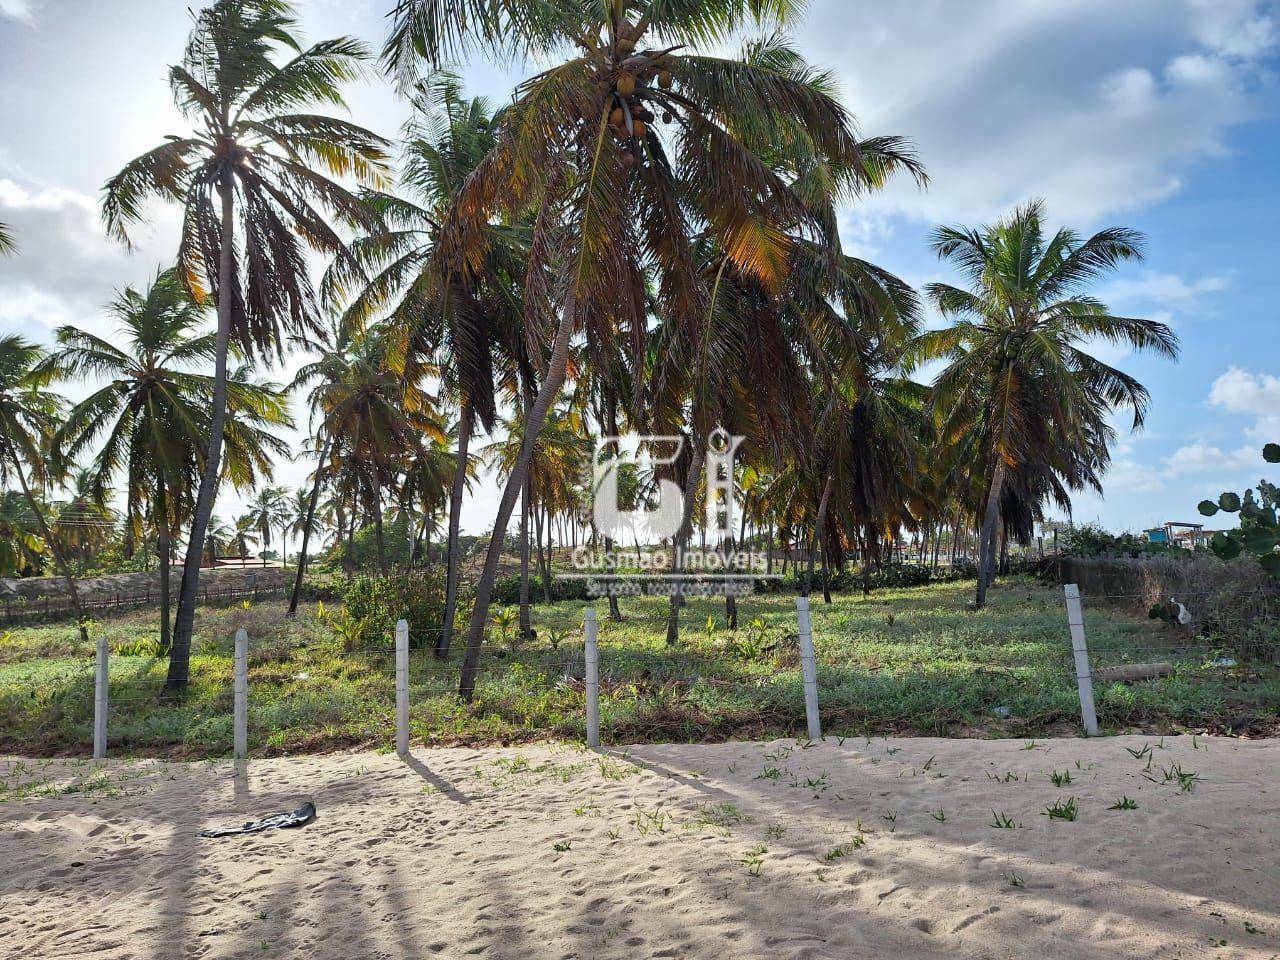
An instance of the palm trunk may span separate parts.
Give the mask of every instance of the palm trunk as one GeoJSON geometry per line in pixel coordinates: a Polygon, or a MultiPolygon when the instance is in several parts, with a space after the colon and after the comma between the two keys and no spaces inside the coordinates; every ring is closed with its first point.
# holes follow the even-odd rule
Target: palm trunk
{"type": "Polygon", "coordinates": [[[158,523],[157,530],[160,565],[159,569],[161,637],[161,654],[168,654],[172,642],[170,618],[170,552],[169,513],[167,503],[167,493],[163,475],[157,481],[157,505],[158,523]]]}
{"type": "Polygon", "coordinates": [[[321,451],[316,471],[316,476],[310,496],[303,531],[294,584],[287,613],[288,618],[296,615],[307,562],[309,542],[320,492],[323,482],[325,466],[332,443],[332,436],[327,436],[321,451]]]}
{"type": "Polygon", "coordinates": [[[89,637],[75,581],[72,576],[61,547],[52,534],[44,514],[28,485],[22,466],[12,445],[6,443],[6,448],[18,479],[23,494],[37,521],[43,538],[54,555],[55,563],[64,579],[76,618],[82,642],[88,643],[89,637]]]}
{"type": "Polygon", "coordinates": [[[546,532],[545,550],[539,538],[539,549],[541,560],[541,574],[544,602],[549,605],[552,601],[550,563],[552,546],[551,531],[551,518],[549,509],[544,507],[542,514],[544,520],[543,525],[546,532]]]}
{"type": "MultiPolygon", "coordinates": [[[[672,558],[671,573],[680,574],[683,566],[681,554],[692,533],[692,518],[697,486],[701,481],[705,463],[705,446],[701,443],[696,443],[685,486],[682,523],[672,543],[672,558]]],[[[672,592],[669,607],[666,640],[668,646],[673,646],[679,641],[679,611],[686,601],[683,595],[683,581],[677,576],[671,579],[672,592]]]]}
{"type": "Polygon", "coordinates": [[[515,501],[527,478],[535,444],[550,409],[558,396],[566,374],[570,339],[575,321],[576,307],[571,299],[566,305],[551,351],[546,373],[526,422],[525,433],[519,456],[503,492],[476,592],[468,629],[465,655],[459,685],[459,696],[469,702],[474,693],[493,587],[501,558],[503,542],[515,501]]]}
{"type": "Polygon", "coordinates": [[[1003,458],[998,457],[989,488],[979,543],[979,569],[975,600],[975,607],[980,610],[985,606],[987,590],[994,576],[995,550],[995,536],[999,512],[999,504],[1007,468],[1003,458]]]}
{"type": "Polygon", "coordinates": [[[827,538],[824,535],[821,540],[822,571],[823,577],[822,583],[824,604],[829,604],[832,602],[830,589],[830,573],[827,538]]]}
{"type": "Polygon", "coordinates": [[[234,187],[228,178],[219,183],[221,202],[221,231],[215,363],[211,402],[209,443],[195,506],[185,560],[166,685],[170,689],[185,687],[189,678],[190,656],[200,569],[208,523],[213,511],[220,468],[226,412],[228,351],[234,298],[234,187]]]}
{"type": "Polygon", "coordinates": [[[379,571],[384,577],[388,572],[388,567],[385,548],[380,484],[371,484],[371,491],[374,509],[375,538],[378,555],[379,571]]]}
{"type": "Polygon", "coordinates": [[[463,493],[465,486],[469,441],[473,426],[473,414],[470,401],[465,398],[461,404],[457,461],[451,487],[447,547],[446,592],[444,616],[440,636],[437,641],[435,655],[439,658],[447,657],[451,644],[456,614],[460,557],[460,517],[463,493]]]}
{"type": "Polygon", "coordinates": [[[811,591],[815,560],[814,548],[822,536],[828,507],[833,488],[834,478],[832,474],[827,476],[820,499],[815,524],[814,531],[809,543],[806,574],[802,596],[809,598],[811,591]]]}
{"type": "Polygon", "coordinates": [[[529,579],[530,553],[529,530],[529,483],[531,478],[527,477],[521,491],[521,505],[519,527],[520,572],[519,609],[519,626],[520,636],[526,640],[530,639],[532,631],[530,617],[530,584],[529,579]]]}

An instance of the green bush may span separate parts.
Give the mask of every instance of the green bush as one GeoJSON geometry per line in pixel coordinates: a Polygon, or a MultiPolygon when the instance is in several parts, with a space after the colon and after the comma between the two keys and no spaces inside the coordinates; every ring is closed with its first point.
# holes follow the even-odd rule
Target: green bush
{"type": "MultiPolygon", "coordinates": [[[[587,581],[576,579],[563,579],[551,578],[551,594],[552,602],[588,599],[587,581]]],[[[511,576],[495,582],[490,601],[495,604],[508,605],[518,605],[520,598],[520,576],[511,576]]],[[[538,577],[530,577],[530,603],[545,603],[545,596],[542,579],[538,577]]]]}
{"type": "Polygon", "coordinates": [[[904,587],[924,586],[932,580],[932,573],[929,568],[918,564],[908,563],[891,563],[872,573],[871,584],[873,588],[904,587]]]}
{"type": "MultiPolygon", "coordinates": [[[[445,589],[444,576],[423,570],[412,570],[383,577],[363,575],[355,577],[348,583],[342,596],[343,611],[336,616],[334,626],[343,637],[346,648],[394,643],[395,622],[404,617],[410,625],[411,646],[421,646],[438,631],[443,620],[445,589]]],[[[460,608],[458,616],[461,622],[466,622],[464,613],[460,608]]]]}

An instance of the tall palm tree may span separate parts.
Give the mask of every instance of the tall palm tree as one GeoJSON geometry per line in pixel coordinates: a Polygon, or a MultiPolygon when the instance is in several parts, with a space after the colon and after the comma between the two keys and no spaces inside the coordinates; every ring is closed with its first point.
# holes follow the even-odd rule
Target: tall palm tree
{"type": "MultiPolygon", "coordinates": [[[[214,380],[202,370],[215,357],[215,334],[201,330],[207,314],[190,296],[175,270],[165,270],[143,292],[126,287],[107,308],[117,323],[115,334],[107,339],[69,325],[56,331],[59,349],[46,360],[43,368],[57,377],[107,381],[72,409],[52,440],[55,461],[62,465],[76,462],[101,439],[101,444],[88,468],[90,497],[98,504],[106,504],[117,481],[125,497],[125,521],[129,535],[138,536],[145,518],[155,532],[160,560],[161,648],[171,651],[170,558],[180,522],[191,515],[193,494],[209,444],[214,380]]],[[[273,432],[291,423],[281,394],[268,384],[254,382],[245,368],[231,373],[226,384],[228,416],[224,429],[227,444],[220,474],[237,489],[251,489],[281,444],[273,432]]]]}
{"type": "Polygon", "coordinates": [[[2,222],[0,222],[0,255],[11,255],[16,252],[17,246],[10,227],[2,222]]]}
{"type": "MultiPolygon", "coordinates": [[[[825,77],[796,68],[796,58],[774,56],[782,41],[759,44],[738,58],[702,54],[745,26],[787,19],[795,5],[726,0],[713,3],[552,4],[535,0],[399,0],[384,55],[393,68],[409,71],[417,57],[436,64],[464,47],[511,48],[555,60],[553,67],[523,83],[500,117],[495,146],[464,184],[440,235],[441,255],[461,271],[482,261],[489,247],[487,227],[497,212],[515,220],[532,213],[534,225],[524,296],[524,332],[540,386],[527,416],[523,449],[502,496],[472,611],[460,693],[469,698],[474,686],[494,582],[511,513],[524,485],[537,436],[564,383],[572,338],[585,333],[590,360],[597,364],[623,344],[642,368],[651,281],[664,309],[697,340],[714,278],[701,272],[693,238],[711,237],[731,264],[776,290],[788,272],[789,230],[820,229],[822,216],[804,199],[817,181],[836,182],[835,172],[863,166],[848,114],[824,87],[825,77]],[[764,158],[783,154],[786,176],[764,158]]],[[[695,421],[695,432],[705,435],[711,410],[695,421]]]]}
{"type": "Polygon", "coordinates": [[[49,441],[55,431],[64,407],[62,398],[48,389],[54,375],[43,366],[45,355],[43,348],[13,334],[0,336],[0,484],[16,479],[41,535],[64,579],[78,623],[82,640],[89,641],[76,584],[59,543],[52,533],[43,507],[32,488],[32,483],[45,487],[57,479],[51,470],[49,441]]]}
{"type": "Polygon", "coordinates": [[[343,322],[357,329],[382,308],[388,309],[388,327],[395,339],[394,359],[412,379],[426,363],[438,367],[446,391],[459,409],[457,447],[449,499],[445,610],[435,654],[445,657],[452,642],[457,604],[461,507],[473,458],[468,454],[477,425],[488,433],[494,429],[500,381],[509,391],[518,373],[531,377],[522,330],[522,300],[529,239],[527,225],[495,219],[485,222],[486,248],[476,260],[460,267],[442,256],[439,246],[440,228],[463,184],[496,144],[498,124],[492,105],[483,98],[464,98],[457,77],[441,71],[417,87],[412,98],[414,112],[404,131],[404,154],[399,196],[376,199],[391,228],[354,241],[349,259],[339,259],[328,272],[323,290],[330,299],[348,303],[343,322]]]}
{"type": "Polygon", "coordinates": [[[258,519],[253,513],[246,513],[236,519],[231,528],[232,534],[230,543],[241,559],[242,564],[246,562],[250,550],[261,542],[258,524],[258,519]]]}
{"type": "Polygon", "coordinates": [[[994,574],[997,527],[1002,514],[1021,503],[1023,513],[1050,496],[1069,504],[1069,492],[1087,486],[1100,488],[1099,475],[1107,465],[1113,432],[1105,418],[1116,407],[1130,408],[1134,431],[1142,427],[1150,398],[1142,383],[1089,353],[1089,341],[1102,340],[1175,359],[1179,349],[1177,336],[1164,324],[1151,320],[1116,316],[1086,289],[1121,263],[1142,257],[1142,236],[1122,226],[1105,229],[1086,239],[1068,228],[1047,233],[1043,203],[1037,199],[996,223],[978,228],[940,227],[933,232],[933,250],[963,276],[968,288],[933,282],[925,290],[943,316],[956,319],[951,327],[922,334],[912,350],[918,359],[945,358],[948,362],[933,386],[942,447],[963,450],[972,460],[981,497],[980,563],[975,603],[981,609],[994,574]]]}
{"type": "MultiPolygon", "coordinates": [[[[209,566],[213,566],[218,556],[224,554],[225,550],[233,546],[242,546],[247,554],[247,540],[242,544],[236,544],[241,532],[239,523],[233,525],[214,515],[210,520],[203,559],[209,566]]],[[[251,539],[253,535],[252,528],[250,524],[246,536],[251,539]]]]}
{"type": "MultiPolygon", "coordinates": [[[[65,553],[72,558],[80,569],[105,548],[116,533],[116,520],[99,495],[91,469],[79,468],[70,472],[69,488],[72,495],[70,500],[59,506],[52,527],[65,553]]],[[[57,450],[56,434],[52,449],[57,450]]]]}
{"type": "Polygon", "coordinates": [[[284,547],[285,532],[291,519],[291,510],[286,489],[279,486],[268,485],[263,487],[247,505],[247,515],[252,517],[258,533],[258,539],[264,550],[271,548],[273,531],[280,530],[282,551],[284,547]]]}
{"type": "Polygon", "coordinates": [[[189,535],[168,683],[177,687],[187,682],[201,554],[216,495],[226,413],[228,352],[233,342],[246,354],[281,352],[285,332],[306,333],[317,326],[303,245],[340,256],[344,245],[325,215],[356,227],[370,228],[377,218],[359,197],[330,176],[378,183],[385,174],[385,141],[349,121],[295,111],[320,103],[343,107],[340,85],[355,78],[367,53],[362,43],[345,37],[302,47],[291,4],[283,0],[219,0],[198,14],[181,63],[169,69],[175,104],[199,127],[192,135],[176,136],[129,163],[106,184],[103,212],[108,231],[128,243],[128,227],[143,218],[144,202],[154,195],[185,207],[179,262],[184,282],[198,299],[210,291],[217,305],[211,431],[189,535]],[[277,52],[290,58],[277,64],[277,52]]]}

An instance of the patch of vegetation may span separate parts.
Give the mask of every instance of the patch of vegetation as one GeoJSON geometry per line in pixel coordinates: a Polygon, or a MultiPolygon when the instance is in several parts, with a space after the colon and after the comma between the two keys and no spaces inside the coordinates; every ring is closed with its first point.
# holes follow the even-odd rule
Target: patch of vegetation
{"type": "MultiPolygon", "coordinates": [[[[1009,578],[992,592],[986,610],[966,610],[971,586],[961,583],[835,597],[832,605],[813,604],[823,727],[832,735],[889,734],[1038,736],[1078,724],[1078,705],[1060,592],[1029,579],[1009,578]],[[994,705],[1009,707],[1008,719],[993,719],[994,705]]],[[[231,749],[232,638],[243,626],[250,639],[250,750],[257,755],[391,744],[394,720],[394,659],[389,638],[356,644],[333,623],[347,611],[335,601],[306,604],[289,620],[280,600],[199,609],[189,690],[179,699],[164,695],[165,661],[152,656],[159,633],[154,611],[131,611],[94,623],[112,651],[110,746],[113,755],[219,756],[231,749]]],[[[601,710],[604,735],[616,742],[710,741],[803,735],[805,720],[799,663],[786,639],[794,634],[794,600],[785,596],[753,596],[739,599],[740,631],[725,628],[723,600],[692,598],[681,616],[687,628],[678,648],[665,645],[666,601],[638,596],[622,600],[623,623],[601,620],[601,710]],[[697,628],[710,617],[718,624],[709,634],[697,628]]],[[[462,652],[460,642],[443,661],[420,647],[410,657],[411,724],[413,740],[437,745],[585,738],[580,602],[534,608],[536,637],[511,649],[495,637],[486,650],[474,700],[465,704],[455,696],[462,652]]],[[[0,635],[0,750],[26,755],[88,754],[92,736],[93,651],[71,623],[14,627],[0,635]]],[[[1191,728],[1230,729],[1243,714],[1274,728],[1280,701],[1280,667],[1260,665],[1246,673],[1213,669],[1206,651],[1182,642],[1167,654],[1175,669],[1171,677],[1097,691],[1101,723],[1160,732],[1191,728]]],[[[1113,610],[1090,609],[1086,614],[1091,650],[1151,650],[1163,626],[1113,610]]],[[[401,601],[377,595],[361,609],[385,631],[401,601]]],[[[602,777],[633,776],[635,765],[599,758],[602,777]]],[[[791,781],[781,755],[772,756],[760,776],[791,781]]],[[[421,645],[426,636],[415,626],[410,635],[421,645]]]]}

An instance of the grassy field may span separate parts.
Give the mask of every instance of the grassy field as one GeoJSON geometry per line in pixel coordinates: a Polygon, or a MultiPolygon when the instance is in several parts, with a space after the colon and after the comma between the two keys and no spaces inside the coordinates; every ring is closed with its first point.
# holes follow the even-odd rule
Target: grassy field
{"type": "MultiPolygon", "coordinates": [[[[986,611],[966,610],[972,584],[958,583],[861,595],[838,595],[829,607],[816,598],[813,616],[824,729],[831,734],[894,733],[946,735],[1029,736],[1078,731],[1078,706],[1060,589],[1017,578],[999,584],[986,611]]],[[[225,756],[231,745],[232,635],[242,625],[250,634],[250,749],[257,755],[392,743],[394,687],[390,641],[352,650],[332,626],[332,613],[312,604],[289,622],[280,601],[200,610],[189,694],[179,701],[162,696],[165,662],[143,655],[156,633],[155,614],[139,610],[94,625],[113,651],[109,737],[113,754],[225,756]]],[[[676,649],[664,644],[666,602],[658,597],[623,601],[624,624],[602,623],[602,713],[605,740],[614,742],[722,740],[796,733],[804,726],[792,596],[755,596],[740,601],[741,629],[726,630],[722,600],[692,600],[682,616],[683,637],[676,649]]],[[[533,608],[538,640],[516,646],[496,640],[489,645],[475,702],[463,705],[454,695],[459,657],[437,661],[426,648],[412,652],[412,736],[427,743],[504,743],[584,736],[580,603],[533,608]]],[[[1090,648],[1101,663],[1172,660],[1176,673],[1162,680],[1102,686],[1097,692],[1100,720],[1107,730],[1273,732],[1280,707],[1280,667],[1214,666],[1217,651],[1173,627],[1103,609],[1089,609],[1086,620],[1090,648]]],[[[15,628],[0,636],[0,751],[33,755],[88,753],[92,722],[92,654],[69,623],[15,628]]]]}

